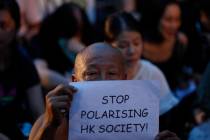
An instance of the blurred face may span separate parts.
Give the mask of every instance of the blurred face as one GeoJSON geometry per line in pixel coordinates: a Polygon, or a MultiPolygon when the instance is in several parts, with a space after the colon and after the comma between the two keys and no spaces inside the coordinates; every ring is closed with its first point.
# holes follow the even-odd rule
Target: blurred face
{"type": "Polygon", "coordinates": [[[11,42],[15,36],[15,23],[10,14],[7,10],[1,10],[0,13],[0,49],[3,49],[7,47],[11,42]]]}
{"type": "Polygon", "coordinates": [[[135,0],[123,0],[123,7],[124,11],[128,12],[132,12],[135,11],[136,7],[134,6],[136,5],[135,0]]]}
{"type": "Polygon", "coordinates": [[[127,64],[134,64],[138,63],[139,60],[142,54],[143,46],[143,41],[141,36],[138,32],[132,31],[125,31],[119,36],[116,42],[112,43],[113,46],[119,48],[123,54],[125,58],[127,64]]]}
{"type": "Polygon", "coordinates": [[[164,38],[164,39],[168,40],[169,39],[173,39],[175,38],[178,31],[180,27],[181,23],[181,11],[179,6],[175,4],[171,4],[167,6],[160,21],[160,31],[164,38]]]}
{"type": "Polygon", "coordinates": [[[207,15],[204,11],[201,11],[200,14],[200,20],[204,28],[208,30],[209,32],[210,30],[210,20],[207,15]]]}
{"type": "Polygon", "coordinates": [[[91,54],[86,57],[85,56],[85,60],[81,60],[79,69],[75,74],[75,80],[73,81],[91,81],[110,80],[123,80],[126,78],[125,73],[125,69],[122,62],[124,60],[120,60],[123,58],[119,58],[118,55],[116,55],[109,53],[103,52],[101,52],[96,55],[95,54],[91,54]]]}

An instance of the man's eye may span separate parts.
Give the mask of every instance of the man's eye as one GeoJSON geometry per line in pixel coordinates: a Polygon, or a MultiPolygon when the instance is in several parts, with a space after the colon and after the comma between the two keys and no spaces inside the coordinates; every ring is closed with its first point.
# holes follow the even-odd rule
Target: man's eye
{"type": "Polygon", "coordinates": [[[87,72],[86,75],[89,76],[96,75],[98,73],[96,72],[87,72]]]}
{"type": "Polygon", "coordinates": [[[85,76],[86,81],[89,81],[96,80],[98,76],[98,73],[96,72],[87,72],[86,71],[85,76]]]}

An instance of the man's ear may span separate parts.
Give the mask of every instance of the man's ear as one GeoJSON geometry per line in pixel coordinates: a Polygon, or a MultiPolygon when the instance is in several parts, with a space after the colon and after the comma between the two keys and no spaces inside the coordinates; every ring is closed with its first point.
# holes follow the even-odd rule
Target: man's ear
{"type": "Polygon", "coordinates": [[[74,82],[78,82],[78,81],[75,74],[72,74],[72,81],[74,82]]]}

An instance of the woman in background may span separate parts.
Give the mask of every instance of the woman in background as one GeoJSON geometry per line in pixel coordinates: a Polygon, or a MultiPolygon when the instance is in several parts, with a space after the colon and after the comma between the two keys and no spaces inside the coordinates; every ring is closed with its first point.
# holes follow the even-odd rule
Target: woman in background
{"type": "Polygon", "coordinates": [[[141,23],[144,35],[144,46],[143,57],[149,60],[156,65],[163,71],[170,86],[173,91],[186,79],[185,75],[183,75],[183,71],[185,64],[186,59],[185,58],[188,40],[184,34],[180,32],[181,22],[181,10],[179,4],[176,0],[153,0],[149,2],[145,2],[144,8],[142,10],[142,16],[141,23]],[[151,6],[152,8],[147,9],[151,6]]]}
{"type": "Polygon", "coordinates": [[[81,50],[92,41],[91,39],[91,31],[89,31],[91,28],[86,15],[84,11],[77,5],[73,3],[65,3],[60,7],[53,13],[46,18],[43,22],[41,26],[40,32],[38,36],[38,44],[34,48],[38,51],[38,55],[35,62],[41,81],[42,85],[47,89],[51,89],[61,83],[68,84],[71,78],[71,74],[74,63],[74,59],[77,53],[81,50]],[[88,32],[88,37],[87,35],[88,32]]]}
{"type": "Polygon", "coordinates": [[[160,92],[157,97],[160,97],[160,115],[161,115],[167,112],[172,108],[178,103],[178,101],[173,95],[169,87],[164,75],[159,68],[154,65],[148,61],[146,60],[141,59],[142,54],[143,50],[143,40],[142,35],[140,31],[138,22],[135,20],[131,14],[124,12],[120,13],[117,13],[112,15],[108,17],[105,23],[105,27],[106,41],[109,43],[114,47],[115,47],[119,48],[122,52],[124,56],[126,61],[127,77],[128,80],[158,80],[160,83],[160,92]]]}

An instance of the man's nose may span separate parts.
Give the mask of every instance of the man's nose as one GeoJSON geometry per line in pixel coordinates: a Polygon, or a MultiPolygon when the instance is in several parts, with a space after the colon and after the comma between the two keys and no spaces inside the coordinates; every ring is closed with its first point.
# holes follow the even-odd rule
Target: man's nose
{"type": "Polygon", "coordinates": [[[100,73],[99,78],[98,76],[98,80],[101,80],[99,81],[104,80],[108,80],[108,75],[107,77],[106,73],[102,73],[104,72],[100,73]]]}

